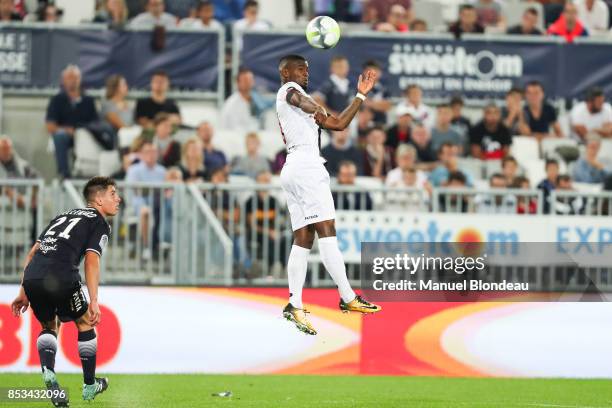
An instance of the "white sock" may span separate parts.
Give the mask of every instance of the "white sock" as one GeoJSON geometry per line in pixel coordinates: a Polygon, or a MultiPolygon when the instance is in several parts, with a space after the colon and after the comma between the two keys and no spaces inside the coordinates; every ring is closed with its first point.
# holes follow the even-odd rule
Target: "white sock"
{"type": "Polygon", "coordinates": [[[289,301],[294,307],[302,309],[303,308],[302,301],[302,292],[307,272],[307,268],[308,264],[307,259],[311,249],[304,248],[296,245],[293,245],[289,256],[287,268],[290,297],[289,301]]]}
{"type": "Polygon", "coordinates": [[[346,269],[343,257],[339,249],[336,236],[319,238],[318,242],[320,255],[323,263],[328,272],[337,286],[341,297],[344,302],[350,302],[356,297],[355,293],[352,289],[346,275],[346,269]]]}

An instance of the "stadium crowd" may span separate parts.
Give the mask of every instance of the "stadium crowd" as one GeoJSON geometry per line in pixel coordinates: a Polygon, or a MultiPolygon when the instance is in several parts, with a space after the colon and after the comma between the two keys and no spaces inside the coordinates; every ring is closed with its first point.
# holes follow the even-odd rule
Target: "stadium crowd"
{"type": "MultiPolygon", "coordinates": [[[[552,35],[565,37],[570,43],[577,36],[607,33],[610,28],[610,12],[612,0],[526,0],[527,5],[522,6],[523,14],[520,24],[508,26],[507,19],[508,9],[518,7],[518,1],[482,0],[436,0],[434,8],[421,8],[412,0],[295,0],[295,18],[306,18],[306,12],[316,15],[328,15],[342,22],[366,24],[373,30],[384,32],[409,32],[448,31],[459,37],[465,33],[503,32],[521,35],[552,35]],[[430,16],[426,13],[442,13],[444,24],[434,27],[429,26],[430,16]]],[[[91,22],[108,24],[111,28],[121,28],[126,26],[143,28],[159,26],[166,28],[226,28],[265,30],[273,25],[259,17],[259,2],[251,0],[96,0],[91,22]]],[[[1,0],[0,5],[0,20],[14,22],[20,21],[56,23],[62,23],[64,11],[52,0],[29,1],[25,0],[1,0]]]]}

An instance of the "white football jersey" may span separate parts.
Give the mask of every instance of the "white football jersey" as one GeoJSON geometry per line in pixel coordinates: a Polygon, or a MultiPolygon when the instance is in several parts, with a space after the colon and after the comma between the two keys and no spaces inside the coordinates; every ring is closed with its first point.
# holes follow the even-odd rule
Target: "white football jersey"
{"type": "Polygon", "coordinates": [[[276,101],[276,108],[281,132],[288,152],[290,153],[295,149],[303,147],[307,149],[312,148],[312,152],[318,152],[320,148],[319,143],[319,128],[312,114],[307,114],[298,107],[292,105],[287,102],[287,93],[289,89],[293,89],[310,98],[310,97],[299,84],[292,82],[287,82],[278,90],[276,101]]]}

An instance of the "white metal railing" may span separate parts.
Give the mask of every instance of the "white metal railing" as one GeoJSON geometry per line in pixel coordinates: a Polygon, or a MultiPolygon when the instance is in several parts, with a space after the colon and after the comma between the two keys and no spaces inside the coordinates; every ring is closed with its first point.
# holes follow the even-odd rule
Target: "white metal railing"
{"type": "Polygon", "coordinates": [[[24,180],[6,179],[0,181],[0,281],[14,281],[19,280],[22,272],[24,259],[33,244],[42,225],[43,219],[43,204],[44,184],[43,180],[24,180]]]}
{"type": "MultiPolygon", "coordinates": [[[[120,183],[117,189],[124,200],[118,215],[109,220],[112,230],[111,239],[102,260],[102,282],[107,283],[129,283],[207,285],[232,285],[236,284],[279,285],[286,283],[286,262],[292,243],[292,233],[284,196],[278,184],[257,184],[246,179],[243,184],[120,183]]],[[[543,216],[543,194],[538,190],[488,190],[435,188],[430,195],[425,190],[412,188],[397,189],[380,186],[366,189],[362,186],[334,185],[332,189],[338,211],[401,211],[407,214],[418,212],[438,212],[517,213],[522,205],[525,220],[534,215],[543,216]]],[[[80,191],[86,181],[55,182],[46,187],[41,180],[22,181],[2,180],[0,184],[0,281],[18,281],[24,258],[38,232],[57,214],[84,204],[80,191]]],[[[612,208],[612,193],[581,193],[569,191],[553,191],[547,199],[556,204],[552,213],[599,216],[608,216],[612,208]],[[568,204],[583,211],[560,212],[558,208],[567,208],[568,204]],[[582,199],[582,206],[571,203],[582,199]]],[[[311,286],[333,286],[327,273],[320,267],[316,246],[310,259],[315,268],[308,276],[311,286]]],[[[358,283],[360,275],[359,264],[349,264],[347,272],[352,282],[358,283]]]]}

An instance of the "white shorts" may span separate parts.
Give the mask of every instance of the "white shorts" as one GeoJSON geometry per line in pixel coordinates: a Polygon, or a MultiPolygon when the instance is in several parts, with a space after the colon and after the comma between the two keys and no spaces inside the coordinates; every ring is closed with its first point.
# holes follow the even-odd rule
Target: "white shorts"
{"type": "Polygon", "coordinates": [[[319,157],[316,163],[311,160],[307,162],[288,161],[284,166],[280,174],[281,184],[285,193],[293,232],[307,225],[335,218],[335,211],[333,199],[330,187],[330,176],[319,157]]]}

